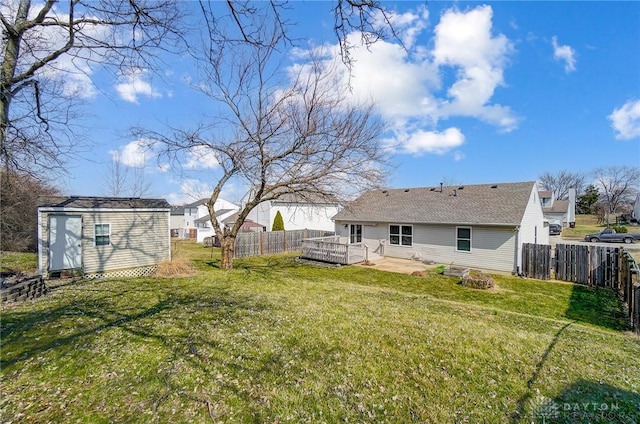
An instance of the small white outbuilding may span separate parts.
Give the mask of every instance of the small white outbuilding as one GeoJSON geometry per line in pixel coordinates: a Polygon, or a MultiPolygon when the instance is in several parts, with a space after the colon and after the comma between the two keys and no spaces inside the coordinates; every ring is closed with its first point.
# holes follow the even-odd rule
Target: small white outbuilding
{"type": "Polygon", "coordinates": [[[154,271],[159,263],[171,259],[170,224],[170,215],[171,207],[165,199],[121,198],[71,196],[72,197],[49,197],[41,199],[38,208],[38,255],[39,273],[46,276],[64,271],[72,271],[81,273],[88,278],[109,276],[134,277],[148,275],[154,271]]]}

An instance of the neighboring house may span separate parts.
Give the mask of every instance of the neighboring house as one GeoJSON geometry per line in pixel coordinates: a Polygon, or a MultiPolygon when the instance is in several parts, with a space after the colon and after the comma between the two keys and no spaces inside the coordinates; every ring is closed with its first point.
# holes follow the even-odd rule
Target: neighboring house
{"type": "Polygon", "coordinates": [[[171,237],[187,237],[183,234],[185,234],[186,225],[185,220],[185,206],[171,206],[170,221],[171,237]]]}
{"type": "MultiPolygon", "coordinates": [[[[267,231],[266,227],[249,219],[245,219],[243,223],[240,228],[240,232],[262,232],[267,231]]],[[[224,227],[230,228],[234,225],[237,220],[239,213],[235,211],[235,213],[228,217],[223,221],[224,227]]]]}
{"type": "Polygon", "coordinates": [[[554,192],[546,190],[538,191],[543,212],[545,219],[550,223],[561,224],[564,228],[575,222],[575,202],[576,200],[575,189],[569,189],[569,198],[566,200],[558,200],[554,198],[554,192]]]}
{"type": "MultiPolygon", "coordinates": [[[[313,196],[305,196],[290,194],[283,194],[279,199],[261,202],[248,214],[247,219],[263,226],[269,231],[272,229],[274,220],[278,210],[283,218],[285,230],[309,229],[330,231],[334,231],[334,224],[332,218],[340,209],[338,202],[332,203],[318,199],[317,201],[313,201],[313,196]]],[[[243,199],[243,205],[245,203],[248,196],[243,199]]]]}
{"type": "Polygon", "coordinates": [[[100,277],[107,275],[120,276],[141,276],[150,274],[160,262],[171,258],[170,230],[170,216],[171,206],[163,199],[89,197],[74,196],[42,198],[38,208],[38,263],[40,275],[48,275],[67,270],[81,271],[87,278],[100,277]]]}
{"type": "Polygon", "coordinates": [[[637,219],[640,220],[640,194],[639,192],[636,196],[636,198],[632,208],[632,217],[637,219]]]}
{"type": "Polygon", "coordinates": [[[368,191],[350,204],[335,216],[335,230],[341,241],[348,243],[364,243],[370,253],[391,257],[429,260],[440,263],[520,273],[522,243],[549,244],[549,236],[535,182],[512,183],[378,190],[368,191]]]}
{"type": "MultiPolygon", "coordinates": [[[[205,237],[216,235],[209,216],[207,205],[209,199],[205,198],[184,206],[184,218],[187,236],[186,237],[194,239],[199,243],[202,243],[205,237]]],[[[218,198],[214,204],[214,210],[216,213],[216,217],[220,223],[229,216],[239,210],[238,206],[224,199],[218,198]]]]}

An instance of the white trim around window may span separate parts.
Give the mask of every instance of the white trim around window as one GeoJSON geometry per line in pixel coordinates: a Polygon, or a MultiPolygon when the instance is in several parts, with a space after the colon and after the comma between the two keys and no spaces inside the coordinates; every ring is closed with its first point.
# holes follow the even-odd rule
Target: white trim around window
{"type": "Polygon", "coordinates": [[[362,243],[363,239],[363,228],[362,224],[349,224],[349,244],[351,244],[362,243]]]}
{"type": "Polygon", "coordinates": [[[456,230],[455,236],[456,238],[455,251],[460,252],[464,252],[466,253],[471,252],[472,246],[472,227],[456,227],[455,232],[456,230]]]}
{"type": "Polygon", "coordinates": [[[94,223],[94,246],[106,246],[111,244],[111,223],[94,223]]]}
{"type": "Polygon", "coordinates": [[[409,247],[412,246],[413,236],[413,225],[389,224],[389,244],[392,245],[405,246],[409,247]]]}

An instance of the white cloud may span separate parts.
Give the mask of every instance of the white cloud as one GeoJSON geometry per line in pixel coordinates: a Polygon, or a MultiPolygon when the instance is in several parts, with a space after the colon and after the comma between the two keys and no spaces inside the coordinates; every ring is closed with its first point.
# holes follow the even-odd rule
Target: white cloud
{"type": "Polygon", "coordinates": [[[428,153],[443,154],[462,145],[465,141],[465,137],[458,128],[452,127],[442,132],[432,131],[417,130],[408,135],[407,139],[402,141],[403,149],[407,152],[418,156],[424,153],[428,153]]]}
{"type": "MultiPolygon", "coordinates": [[[[211,197],[214,185],[203,180],[193,179],[182,179],[180,182],[180,192],[169,193],[164,196],[170,204],[175,205],[187,204],[202,199],[211,197]]],[[[239,205],[241,197],[246,193],[246,188],[240,187],[232,183],[228,183],[223,189],[219,197],[239,205]]]]}
{"type": "Polygon", "coordinates": [[[140,69],[129,69],[122,77],[124,81],[116,85],[116,90],[123,100],[133,103],[138,104],[138,96],[145,96],[153,99],[163,97],[149,82],[144,79],[147,77],[147,71],[140,69]]]}
{"type": "Polygon", "coordinates": [[[152,147],[148,139],[141,139],[130,142],[119,150],[113,150],[109,152],[112,158],[126,166],[138,168],[144,167],[151,155],[150,148],[152,147]]]}
{"type": "MultiPolygon", "coordinates": [[[[502,34],[494,35],[492,25],[493,12],[490,6],[479,6],[466,11],[451,8],[443,14],[429,41],[422,41],[417,38],[427,27],[427,13],[421,9],[416,13],[406,13],[393,17],[392,21],[402,23],[398,34],[405,44],[406,50],[398,43],[379,40],[368,49],[361,47],[352,49],[353,68],[350,76],[342,67],[341,82],[336,87],[350,86],[354,100],[362,102],[373,101],[377,112],[390,126],[387,143],[396,151],[414,154],[432,153],[441,154],[457,147],[465,141],[459,129],[438,130],[438,124],[445,119],[460,117],[471,117],[488,123],[505,132],[517,128],[520,118],[513,113],[510,107],[491,102],[497,87],[505,86],[504,71],[509,57],[514,51],[512,43],[502,34]],[[452,73],[455,78],[450,82],[448,77],[452,73]]],[[[326,47],[320,53],[329,68],[340,52],[337,45],[326,47]]],[[[357,46],[361,36],[357,33],[352,33],[349,40],[352,45],[357,46]]],[[[296,51],[297,58],[306,59],[304,52],[296,51]]]]}
{"type": "Polygon", "coordinates": [[[209,148],[205,146],[197,146],[190,148],[186,154],[186,161],[183,166],[188,169],[209,169],[217,167],[219,163],[213,151],[209,148]]]}
{"type": "Polygon", "coordinates": [[[505,131],[512,131],[517,125],[517,119],[513,115],[509,107],[489,104],[497,87],[504,85],[503,71],[508,57],[513,51],[512,43],[503,35],[493,36],[492,31],[492,22],[493,12],[490,6],[479,6],[466,12],[451,9],[444,13],[435,30],[434,48],[432,53],[435,65],[452,67],[457,70],[456,80],[447,91],[449,98],[444,101],[439,111],[442,117],[463,116],[474,117],[498,126],[505,131]]]}
{"type": "Polygon", "coordinates": [[[615,110],[607,117],[612,123],[611,125],[615,132],[616,139],[627,140],[640,137],[640,100],[629,100],[620,108],[615,110]]]}
{"type": "Polygon", "coordinates": [[[559,45],[557,41],[557,37],[554,36],[552,39],[552,44],[554,52],[554,58],[558,61],[563,61],[564,63],[565,72],[568,73],[572,72],[576,70],[576,51],[571,47],[567,45],[559,45]]]}
{"type": "MultiPolygon", "coordinates": [[[[95,97],[97,92],[92,80],[93,69],[89,61],[81,57],[74,57],[73,50],[69,53],[63,55],[37,71],[37,75],[52,82],[63,96],[87,99],[95,97]]],[[[45,57],[64,46],[68,40],[68,32],[65,28],[53,25],[37,26],[27,31],[22,38],[22,50],[18,64],[18,72],[22,72],[38,60],[45,57]]],[[[0,11],[12,21],[16,16],[18,2],[9,2],[0,3],[0,11]]],[[[48,13],[47,18],[65,22],[70,19],[63,6],[59,11],[56,5],[48,13]]],[[[84,33],[96,39],[103,37],[104,29],[99,27],[88,27],[83,29],[84,33]]],[[[31,19],[35,18],[42,8],[42,4],[33,4],[29,11],[31,19]]]]}
{"type": "Polygon", "coordinates": [[[212,185],[197,179],[183,179],[180,183],[180,193],[170,193],[164,196],[170,204],[174,205],[187,204],[203,198],[210,197],[214,187],[212,185]]]}

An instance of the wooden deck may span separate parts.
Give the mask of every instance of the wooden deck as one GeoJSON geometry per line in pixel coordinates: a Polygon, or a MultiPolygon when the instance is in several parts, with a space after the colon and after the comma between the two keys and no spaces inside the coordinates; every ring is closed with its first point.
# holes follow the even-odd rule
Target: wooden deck
{"type": "Polygon", "coordinates": [[[302,249],[301,258],[326,262],[345,265],[353,264],[361,262],[367,259],[367,247],[363,244],[351,244],[341,243],[338,236],[331,236],[329,237],[310,238],[302,240],[302,249]]]}

